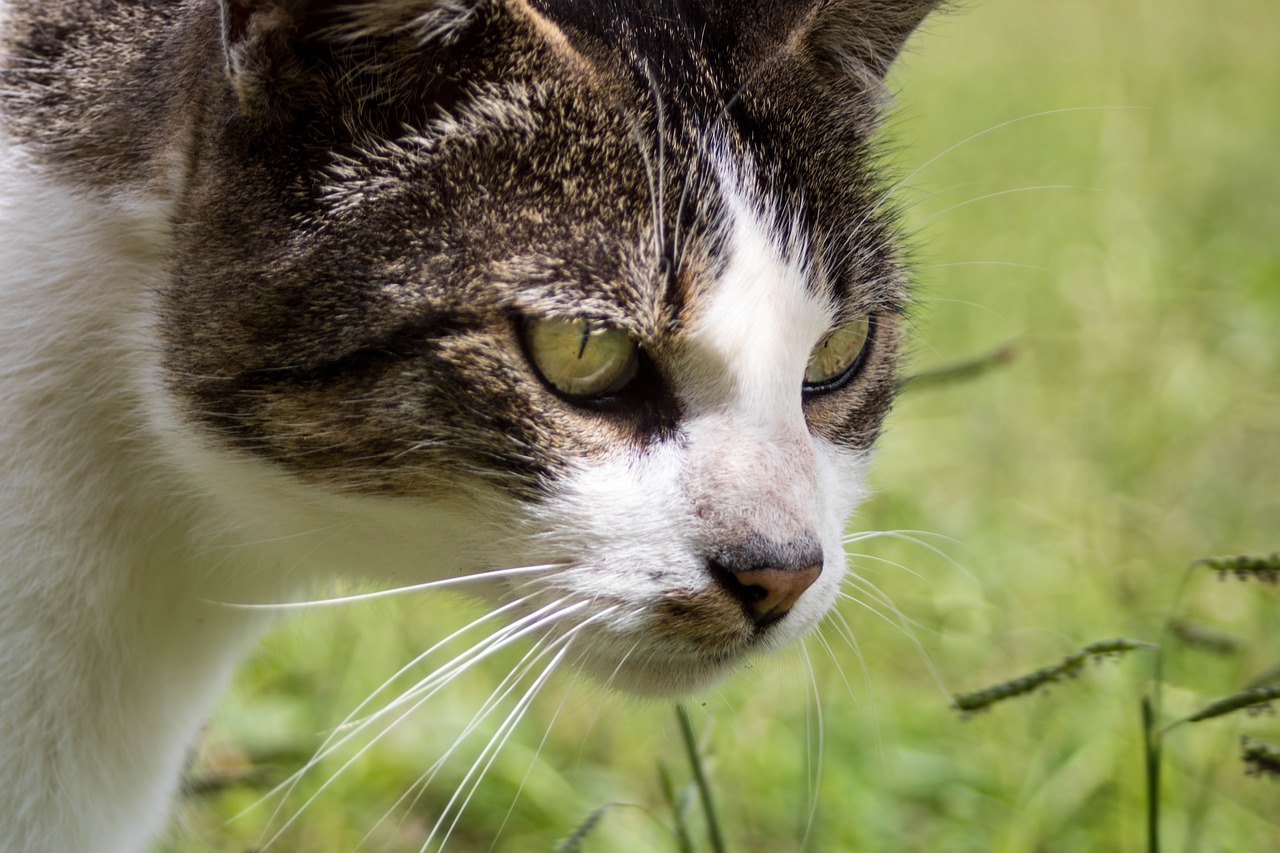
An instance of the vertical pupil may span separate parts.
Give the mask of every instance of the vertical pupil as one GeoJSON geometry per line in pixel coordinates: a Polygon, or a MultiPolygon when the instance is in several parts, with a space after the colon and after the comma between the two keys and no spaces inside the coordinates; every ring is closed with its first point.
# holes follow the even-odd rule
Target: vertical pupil
{"type": "Polygon", "coordinates": [[[591,332],[589,324],[584,323],[577,358],[581,360],[585,352],[591,332]]]}

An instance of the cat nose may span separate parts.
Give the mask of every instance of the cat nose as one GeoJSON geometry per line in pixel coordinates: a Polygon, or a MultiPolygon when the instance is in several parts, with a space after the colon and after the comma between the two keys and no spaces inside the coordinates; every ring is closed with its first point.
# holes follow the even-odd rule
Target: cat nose
{"type": "Polygon", "coordinates": [[[711,574],[722,587],[741,603],[748,616],[761,628],[781,620],[822,573],[823,561],[822,550],[815,537],[807,536],[793,542],[775,543],[756,538],[739,547],[713,549],[708,562],[711,574]]]}
{"type": "Polygon", "coordinates": [[[783,618],[804,593],[820,575],[822,568],[821,562],[798,569],[763,568],[743,572],[729,573],[722,583],[744,604],[749,616],[761,627],[765,627],[783,618]]]}

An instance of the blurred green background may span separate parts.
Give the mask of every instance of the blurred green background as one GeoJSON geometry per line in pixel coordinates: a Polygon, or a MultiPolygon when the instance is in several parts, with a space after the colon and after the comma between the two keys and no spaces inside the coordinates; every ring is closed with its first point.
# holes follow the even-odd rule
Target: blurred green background
{"type": "MultiPolygon", "coordinates": [[[[1189,563],[1202,555],[1280,550],[1280,4],[1273,0],[976,0],[926,26],[895,73],[900,103],[888,128],[919,265],[921,307],[912,323],[912,369],[924,370],[1015,344],[1014,362],[967,382],[907,390],[891,419],[873,475],[878,494],[861,509],[850,530],[926,530],[919,543],[886,536],[853,544],[855,571],[883,592],[843,604],[858,650],[830,623],[804,646],[759,663],[691,706],[734,851],[1142,851],[1145,844],[1138,700],[1150,684],[1152,656],[1138,654],[963,722],[949,708],[949,693],[974,689],[1056,661],[1085,642],[1119,636],[1158,641],[1189,563]]],[[[458,621],[459,601],[435,599],[355,608],[287,621],[249,664],[211,726],[201,766],[216,790],[185,799],[180,836],[169,851],[245,851],[257,844],[272,807],[230,819],[264,792],[241,779],[277,781],[302,763],[359,700],[458,621]]],[[[562,679],[549,684],[492,765],[453,833],[449,851],[548,851],[600,806],[611,802],[584,851],[676,851],[659,768],[683,788],[690,778],[671,707],[602,695],[596,687],[562,679]]],[[[300,853],[361,849],[416,850],[511,703],[453,753],[417,801],[388,810],[453,742],[516,658],[497,662],[437,697],[340,775],[270,849],[300,853]]],[[[1241,732],[1280,741],[1275,718],[1240,716],[1183,728],[1168,739],[1163,826],[1168,851],[1280,851],[1280,780],[1245,778],[1236,752],[1241,732]]],[[[1194,577],[1180,603],[1179,616],[1237,636],[1241,650],[1226,657],[1172,643],[1166,668],[1168,713],[1187,713],[1280,662],[1280,596],[1276,587],[1194,577]]],[[[346,758],[309,773],[280,814],[293,814],[346,758]]]]}

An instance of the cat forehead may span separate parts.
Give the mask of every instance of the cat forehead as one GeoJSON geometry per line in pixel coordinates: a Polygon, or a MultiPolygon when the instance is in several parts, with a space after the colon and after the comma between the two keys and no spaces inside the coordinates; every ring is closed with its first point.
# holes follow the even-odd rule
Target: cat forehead
{"type": "Polygon", "coordinates": [[[756,285],[774,276],[801,282],[827,319],[897,308],[903,296],[891,244],[872,205],[811,207],[774,152],[754,148],[730,122],[677,132],[666,122],[661,101],[638,105],[610,101],[588,86],[551,83],[484,85],[450,113],[394,140],[374,139],[350,153],[335,153],[327,166],[316,229],[339,235],[344,225],[365,253],[389,267],[379,275],[400,301],[425,300],[439,310],[442,283],[457,302],[540,315],[570,315],[605,321],[649,342],[684,327],[722,285],[730,267],[751,256],[756,285]],[[846,229],[851,222],[868,235],[855,240],[846,229]]]}
{"type": "MultiPolygon", "coordinates": [[[[853,292],[839,303],[801,216],[782,214],[777,198],[760,188],[754,164],[721,138],[710,137],[705,158],[697,163],[667,162],[660,147],[640,137],[619,141],[613,163],[582,163],[568,150],[552,156],[565,164],[549,168],[559,176],[537,175],[527,151],[512,156],[466,151],[451,168],[436,158],[439,148],[466,148],[463,137],[492,135],[491,145],[507,146],[503,131],[519,124],[521,133],[536,134],[539,121],[525,93],[481,108],[502,128],[485,127],[475,114],[462,114],[439,123],[432,135],[415,135],[367,153],[363,161],[341,157],[330,168],[332,180],[325,190],[329,220],[368,207],[389,209],[388,229],[402,228],[402,239],[417,240],[420,221],[411,211],[430,206],[423,196],[444,181],[454,201],[482,186],[487,190],[501,188],[503,203],[472,212],[440,211],[464,232],[448,237],[449,229],[429,229],[440,245],[419,257],[425,264],[415,270],[409,247],[381,253],[391,266],[382,284],[389,296],[411,307],[424,301],[448,311],[442,300],[516,310],[528,316],[574,316],[597,320],[628,331],[640,341],[661,346],[662,339],[701,327],[712,306],[728,298],[775,313],[803,339],[814,338],[845,313],[865,313],[883,306],[862,303],[853,292]],[[438,277],[440,255],[467,254],[471,285],[460,287],[456,276],[438,277]],[[682,192],[674,217],[667,216],[665,193],[682,192]],[[562,184],[548,201],[545,183],[550,180],[562,184]],[[685,175],[678,181],[663,173],[669,168],[685,175]]],[[[363,234],[384,240],[386,231],[361,224],[363,234]]],[[[555,130],[544,145],[555,146],[555,130]]]]}

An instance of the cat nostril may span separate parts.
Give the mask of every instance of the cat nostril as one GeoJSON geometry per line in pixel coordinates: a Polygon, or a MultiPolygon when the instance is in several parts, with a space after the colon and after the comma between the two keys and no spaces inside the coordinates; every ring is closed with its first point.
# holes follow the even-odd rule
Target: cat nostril
{"type": "Polygon", "coordinates": [[[710,566],[713,575],[723,588],[740,601],[749,617],[760,627],[765,627],[783,618],[795,604],[801,596],[820,576],[823,563],[817,562],[803,567],[791,568],[762,567],[736,571],[730,570],[717,561],[711,561],[710,566]]]}

